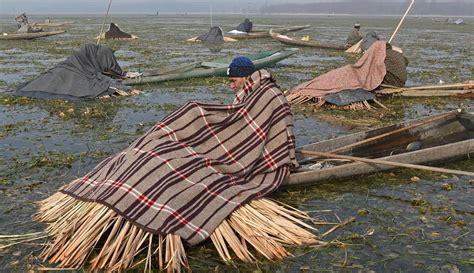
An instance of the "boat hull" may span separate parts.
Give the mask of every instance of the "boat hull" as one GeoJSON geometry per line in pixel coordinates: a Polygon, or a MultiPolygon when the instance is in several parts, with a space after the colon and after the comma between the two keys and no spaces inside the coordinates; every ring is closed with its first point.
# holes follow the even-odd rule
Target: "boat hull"
{"type": "Polygon", "coordinates": [[[17,33],[5,35],[0,36],[0,40],[26,40],[39,38],[62,34],[66,32],[63,30],[59,30],[57,31],[44,32],[30,33],[17,33]]]}
{"type": "Polygon", "coordinates": [[[270,29],[269,35],[274,39],[281,42],[281,43],[294,46],[298,46],[309,47],[325,49],[340,50],[347,50],[346,46],[328,42],[310,41],[304,41],[300,39],[294,39],[270,29]]]}
{"type": "MultiPolygon", "coordinates": [[[[239,40],[250,39],[267,38],[271,37],[269,31],[252,31],[252,32],[241,34],[234,34],[228,33],[224,36],[234,39],[239,40]]],[[[292,32],[301,30],[306,29],[310,27],[310,25],[306,25],[304,26],[299,26],[284,28],[279,28],[274,30],[278,32],[283,33],[292,32]]]]}
{"type": "MultiPolygon", "coordinates": [[[[430,117],[393,125],[354,134],[301,147],[302,150],[327,152],[371,138],[395,131],[399,132],[366,144],[354,147],[340,154],[351,155],[361,157],[382,159],[388,161],[417,164],[437,163],[462,158],[467,158],[474,153],[474,113],[453,113],[445,118],[441,115],[434,117],[438,120],[429,123],[430,117]],[[407,152],[404,148],[415,142],[421,143],[427,148],[407,152]],[[428,123],[403,131],[402,128],[409,128],[415,124],[419,124],[424,122],[428,123]]],[[[343,179],[359,175],[394,169],[394,166],[378,165],[358,162],[315,170],[310,170],[291,174],[283,185],[313,185],[325,181],[343,179]]]]}
{"type": "MultiPolygon", "coordinates": [[[[173,80],[177,80],[201,77],[218,76],[226,76],[228,66],[232,60],[232,57],[228,57],[208,62],[202,62],[169,70],[168,73],[162,72],[162,75],[148,76],[135,79],[123,80],[124,85],[138,85],[168,81],[173,80]]],[[[282,50],[264,54],[265,57],[261,58],[257,58],[253,56],[248,56],[254,63],[257,69],[260,69],[269,66],[289,57],[297,52],[298,49],[294,48],[288,48],[282,50]]],[[[150,74],[148,71],[143,74],[150,74]]]]}

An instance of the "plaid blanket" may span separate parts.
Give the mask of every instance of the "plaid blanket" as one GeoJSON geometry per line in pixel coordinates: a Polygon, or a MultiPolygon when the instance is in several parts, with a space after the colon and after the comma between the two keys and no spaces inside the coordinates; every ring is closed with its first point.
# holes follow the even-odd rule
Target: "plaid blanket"
{"type": "Polygon", "coordinates": [[[276,189],[286,177],[291,165],[296,165],[292,115],[285,97],[276,85],[267,71],[260,70],[253,73],[243,89],[236,96],[234,103],[229,105],[220,105],[191,101],[170,114],[121,152],[104,160],[87,175],[71,183],[62,192],[82,200],[102,203],[144,230],[164,235],[169,233],[178,235],[190,244],[196,244],[206,239],[221,222],[238,207],[256,198],[262,197],[276,189]]]}

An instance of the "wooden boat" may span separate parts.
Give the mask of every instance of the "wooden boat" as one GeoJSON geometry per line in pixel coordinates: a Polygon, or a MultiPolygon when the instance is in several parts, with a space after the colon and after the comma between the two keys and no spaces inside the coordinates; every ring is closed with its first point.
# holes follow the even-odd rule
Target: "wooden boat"
{"type": "Polygon", "coordinates": [[[48,22],[40,23],[38,22],[30,24],[34,27],[56,27],[63,26],[65,25],[74,23],[74,21],[67,21],[63,22],[52,22],[46,23],[48,22]]]}
{"type": "MultiPolygon", "coordinates": [[[[190,38],[185,41],[189,42],[203,42],[197,38],[200,36],[196,36],[191,38],[190,38]]],[[[224,38],[223,36],[224,42],[236,42],[239,40],[228,37],[224,36],[224,38]]]]}
{"type": "MultiPolygon", "coordinates": [[[[224,36],[239,40],[246,39],[250,39],[265,38],[270,37],[269,31],[265,30],[257,30],[247,33],[240,33],[238,34],[228,33],[224,36]]],[[[275,28],[274,31],[283,34],[288,32],[292,32],[302,30],[311,27],[310,25],[305,25],[303,26],[297,26],[285,28],[275,28]]]]}
{"type": "Polygon", "coordinates": [[[0,40],[22,40],[33,39],[50,36],[61,34],[65,32],[64,30],[59,30],[57,31],[42,32],[30,33],[18,33],[4,34],[0,36],[0,40]]]}
{"type": "MultiPolygon", "coordinates": [[[[143,73],[142,77],[135,79],[128,79],[123,81],[124,84],[129,85],[137,85],[149,83],[154,83],[172,80],[188,79],[189,78],[215,76],[226,76],[228,66],[234,57],[230,57],[220,58],[205,62],[199,62],[189,65],[178,67],[177,68],[148,70],[143,73]]],[[[296,53],[298,49],[296,48],[288,48],[276,51],[265,51],[255,54],[247,55],[253,62],[258,69],[272,65],[296,53]]]]}
{"type": "MultiPolygon", "coordinates": [[[[298,150],[328,152],[333,154],[348,155],[367,158],[380,159],[387,161],[417,164],[432,163],[437,163],[458,158],[469,158],[469,154],[474,153],[474,112],[466,112],[457,110],[437,115],[357,133],[304,146],[298,150]]],[[[396,168],[394,166],[370,164],[360,162],[356,162],[314,170],[309,169],[291,174],[284,185],[294,185],[315,184],[322,181],[339,179],[396,168]]],[[[299,157],[300,162],[308,161],[309,154],[299,157]]]]}
{"type": "Polygon", "coordinates": [[[277,32],[275,30],[271,29],[269,32],[269,34],[272,38],[285,44],[292,45],[308,47],[320,48],[324,49],[345,50],[347,49],[345,45],[341,45],[329,42],[325,42],[314,40],[305,41],[300,38],[292,38],[290,37],[277,32]]]}

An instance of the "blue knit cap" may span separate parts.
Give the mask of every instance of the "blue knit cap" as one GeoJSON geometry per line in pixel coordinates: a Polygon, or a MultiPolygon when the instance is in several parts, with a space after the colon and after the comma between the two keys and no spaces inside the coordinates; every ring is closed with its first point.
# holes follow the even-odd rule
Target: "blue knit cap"
{"type": "Polygon", "coordinates": [[[227,75],[230,77],[245,77],[250,75],[257,70],[256,69],[256,68],[252,61],[248,58],[243,56],[239,56],[239,57],[234,58],[230,64],[227,70],[227,75]]]}

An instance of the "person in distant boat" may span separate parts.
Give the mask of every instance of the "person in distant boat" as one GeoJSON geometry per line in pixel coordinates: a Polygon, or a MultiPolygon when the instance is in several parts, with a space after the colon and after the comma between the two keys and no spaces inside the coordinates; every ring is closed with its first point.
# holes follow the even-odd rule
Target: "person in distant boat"
{"type": "Polygon", "coordinates": [[[253,26],[253,24],[247,17],[244,21],[237,26],[236,30],[247,33],[251,31],[253,26]]]}
{"type": "Polygon", "coordinates": [[[18,28],[16,32],[19,33],[34,33],[43,31],[41,28],[33,27],[29,24],[28,19],[26,15],[26,13],[24,13],[16,17],[15,18],[15,19],[17,23],[17,28],[18,28]]]}
{"type": "Polygon", "coordinates": [[[105,39],[131,39],[133,38],[132,35],[122,31],[115,23],[111,22],[109,28],[110,29],[106,32],[105,33],[105,39]]]}
{"type": "Polygon", "coordinates": [[[354,28],[352,30],[349,34],[346,40],[346,46],[349,47],[350,47],[358,42],[363,38],[360,34],[360,25],[361,24],[358,23],[354,24],[354,28]]]}

